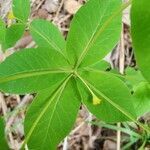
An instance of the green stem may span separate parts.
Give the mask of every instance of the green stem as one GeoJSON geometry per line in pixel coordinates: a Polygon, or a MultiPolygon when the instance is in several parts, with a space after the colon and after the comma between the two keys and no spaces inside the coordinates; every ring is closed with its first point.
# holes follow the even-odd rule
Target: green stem
{"type": "Polygon", "coordinates": [[[89,122],[92,124],[99,126],[104,127],[109,129],[118,131],[119,130],[124,133],[128,134],[128,135],[136,137],[138,139],[142,139],[142,136],[139,134],[129,129],[123,128],[124,127],[119,127],[109,124],[107,124],[103,122],[89,122]]]}
{"type": "Polygon", "coordinates": [[[144,150],[145,145],[146,143],[146,139],[141,146],[138,150],[144,150]]]}
{"type": "Polygon", "coordinates": [[[75,74],[84,84],[92,95],[95,95],[92,90],[88,85],[78,73],[76,72],[75,74]]]}

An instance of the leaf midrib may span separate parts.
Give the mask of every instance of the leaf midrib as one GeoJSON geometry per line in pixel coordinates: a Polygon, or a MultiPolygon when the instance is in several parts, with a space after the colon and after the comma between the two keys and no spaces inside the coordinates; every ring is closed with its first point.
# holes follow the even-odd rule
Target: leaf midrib
{"type": "Polygon", "coordinates": [[[109,74],[113,76],[117,76],[116,77],[125,79],[125,75],[124,77],[123,75],[111,72],[107,72],[102,70],[95,69],[91,67],[90,67],[83,68],[83,72],[85,69],[85,71],[94,72],[92,71],[100,73],[109,74]]]}
{"type": "Polygon", "coordinates": [[[25,144],[27,143],[31,136],[33,132],[36,127],[36,126],[42,117],[49,107],[57,95],[58,93],[59,95],[59,92],[63,91],[63,90],[66,86],[67,83],[72,76],[72,74],[70,74],[70,75],[66,77],[66,78],[58,87],[54,93],[47,98],[49,100],[47,104],[39,115],[38,117],[33,124],[26,137],[24,142],[21,147],[22,148],[24,148],[25,144]]]}
{"type": "Polygon", "coordinates": [[[22,72],[15,74],[9,75],[11,76],[1,77],[0,79],[0,83],[3,83],[16,80],[25,78],[37,76],[49,74],[62,73],[67,73],[71,72],[69,70],[57,69],[41,69],[37,70],[34,70],[26,72],[22,72]]]}
{"type": "MultiPolygon", "coordinates": [[[[53,118],[54,114],[56,110],[56,108],[57,106],[63,91],[66,85],[66,84],[60,89],[59,94],[56,101],[54,105],[54,108],[52,109],[52,113],[49,120],[48,126],[46,131],[46,135],[45,135],[44,139],[43,144],[44,143],[46,138],[47,138],[48,132],[49,129],[53,118]]],[[[54,99],[50,102],[52,103],[54,99]]],[[[42,146],[43,148],[44,144],[42,146]]]]}
{"type": "Polygon", "coordinates": [[[87,82],[87,86],[88,84],[96,93],[97,91],[97,94],[101,95],[105,100],[118,110],[123,114],[129,119],[140,126],[142,128],[146,131],[147,131],[148,134],[150,134],[150,130],[149,127],[143,125],[143,124],[136,120],[136,119],[131,113],[127,111],[123,108],[119,106],[119,105],[115,103],[108,97],[103,93],[97,89],[91,84],[87,82]]]}
{"type": "Polygon", "coordinates": [[[32,26],[29,27],[33,30],[39,35],[51,46],[56,50],[60,52],[61,52],[61,49],[55,44],[57,43],[55,43],[50,39],[46,36],[42,34],[37,30],[35,30],[37,29],[32,26]]]}
{"type": "Polygon", "coordinates": [[[95,86],[90,83],[86,80],[84,79],[79,75],[78,76],[79,78],[87,88],[89,90],[90,89],[94,94],[95,92],[101,96],[110,104],[115,108],[118,110],[128,118],[134,122],[137,122],[134,116],[131,116],[133,115],[129,113],[117,104],[115,103],[108,97],[103,93],[96,88],[95,87],[95,86]]]}
{"type": "Polygon", "coordinates": [[[36,28],[33,27],[33,26],[29,25],[29,28],[34,30],[37,34],[40,35],[50,46],[53,47],[55,50],[58,51],[65,59],[70,64],[70,62],[68,61],[68,58],[65,56],[65,54],[64,54],[65,52],[64,51],[66,50],[62,49],[59,46],[57,46],[57,44],[47,37],[48,37],[42,34],[38,30],[36,30],[36,28]],[[64,53],[63,53],[64,52],[64,53]]]}

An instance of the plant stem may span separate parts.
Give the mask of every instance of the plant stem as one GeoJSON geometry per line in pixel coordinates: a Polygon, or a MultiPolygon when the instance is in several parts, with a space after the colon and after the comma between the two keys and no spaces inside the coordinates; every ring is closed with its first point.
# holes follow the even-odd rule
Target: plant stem
{"type": "Polygon", "coordinates": [[[95,95],[92,90],[84,80],[77,72],[75,74],[84,84],[92,95],[95,95]]]}

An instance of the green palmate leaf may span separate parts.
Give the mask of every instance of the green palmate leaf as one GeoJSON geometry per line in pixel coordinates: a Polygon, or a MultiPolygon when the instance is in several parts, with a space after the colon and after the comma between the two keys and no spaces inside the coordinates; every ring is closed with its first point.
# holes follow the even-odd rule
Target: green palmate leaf
{"type": "Polygon", "coordinates": [[[49,47],[62,53],[64,53],[65,49],[65,41],[59,30],[51,23],[45,20],[37,19],[33,21],[30,26],[31,32],[31,34],[33,38],[39,47],[49,47]]]}
{"type": "MultiPolygon", "coordinates": [[[[0,89],[5,92],[22,94],[31,93],[38,93],[35,99],[28,110],[25,120],[25,132],[26,136],[22,148],[27,144],[30,149],[49,150],[55,150],[57,146],[70,131],[76,118],[80,105],[80,100],[82,97],[82,101],[91,112],[96,116],[107,122],[119,122],[129,120],[136,121],[135,111],[132,102],[132,97],[128,89],[123,82],[111,73],[107,73],[103,71],[107,69],[108,65],[102,59],[116,44],[119,38],[121,26],[121,10],[130,3],[121,6],[121,0],[90,0],[80,10],[75,16],[73,20],[67,41],[67,55],[65,51],[66,47],[65,41],[57,28],[47,21],[36,19],[29,26],[33,38],[37,44],[38,48],[25,49],[10,56],[4,62],[0,64],[0,89]],[[75,85],[77,80],[78,87],[75,85]],[[79,96],[78,90],[81,92],[79,96]]],[[[25,28],[25,25],[16,24],[7,29],[5,36],[5,40],[4,47],[7,48],[13,45],[23,33],[25,28]]],[[[16,18],[25,24],[29,15],[29,0],[13,0],[14,5],[13,10],[16,18]]]]}
{"type": "Polygon", "coordinates": [[[27,20],[30,14],[30,0],[13,0],[13,13],[16,18],[25,23],[26,23],[27,20]]]}
{"type": "Polygon", "coordinates": [[[5,24],[0,18],[0,45],[2,45],[3,44],[5,40],[5,36],[6,30],[5,24]]]}
{"type": "Polygon", "coordinates": [[[21,24],[15,24],[6,29],[5,39],[3,45],[3,49],[7,49],[15,45],[18,40],[22,37],[25,29],[25,25],[21,24]]]}
{"type": "Polygon", "coordinates": [[[26,49],[16,53],[7,58],[4,62],[0,64],[0,89],[7,92],[12,93],[22,93],[20,94],[27,93],[36,92],[45,88],[47,88],[59,81],[63,80],[63,78],[67,75],[63,73],[68,71],[67,70],[67,63],[64,59],[62,55],[56,51],[49,49],[42,48],[38,48],[36,49],[26,49]]]}
{"type": "Polygon", "coordinates": [[[5,135],[4,132],[5,131],[4,122],[2,118],[0,118],[0,149],[3,150],[9,150],[8,145],[6,141],[5,135]]]}
{"type": "Polygon", "coordinates": [[[27,136],[26,141],[28,145],[29,149],[51,150],[56,150],[56,147],[59,143],[70,131],[76,119],[77,114],[80,106],[80,98],[76,88],[76,83],[71,79],[68,83],[68,77],[57,89],[53,88],[39,93],[31,105],[27,113],[26,119],[25,122],[25,131],[27,136]]]}
{"type": "Polygon", "coordinates": [[[118,15],[116,15],[116,11],[117,11],[117,13],[121,6],[121,0],[90,0],[77,13],[74,18],[71,24],[71,26],[67,40],[67,52],[70,60],[73,65],[76,64],[76,67],[80,66],[87,66],[95,63],[104,58],[107,53],[116,45],[120,35],[121,27],[121,13],[118,13],[118,15]]]}
{"type": "Polygon", "coordinates": [[[142,82],[136,87],[133,97],[134,95],[134,100],[133,98],[134,102],[133,100],[134,103],[133,103],[135,107],[137,115],[140,116],[144,114],[145,113],[150,111],[150,84],[146,82],[142,82]]]}
{"type": "Polygon", "coordinates": [[[82,100],[83,102],[91,112],[92,113],[97,117],[107,122],[114,122],[130,120],[134,120],[135,118],[135,113],[134,108],[132,102],[131,95],[128,89],[122,81],[114,76],[110,75],[112,74],[105,73],[101,71],[95,71],[91,72],[85,72],[81,73],[82,81],[78,82],[79,84],[79,90],[81,94],[82,100]],[[99,98],[100,102],[96,105],[95,106],[92,100],[93,96],[93,92],[96,96],[98,100],[99,98]]]}
{"type": "Polygon", "coordinates": [[[134,50],[137,62],[138,65],[144,77],[150,82],[150,69],[149,65],[150,61],[150,27],[149,29],[150,23],[150,5],[149,0],[133,0],[133,2],[131,12],[131,27],[132,35],[134,50]]]}

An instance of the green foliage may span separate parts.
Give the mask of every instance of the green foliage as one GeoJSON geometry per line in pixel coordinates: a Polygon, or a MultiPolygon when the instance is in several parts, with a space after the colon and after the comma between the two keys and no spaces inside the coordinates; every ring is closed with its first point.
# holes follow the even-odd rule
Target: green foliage
{"type": "Polygon", "coordinates": [[[15,17],[16,18],[20,21],[24,23],[26,23],[27,20],[30,14],[30,1],[28,0],[18,0],[20,1],[16,0],[13,0],[13,13],[15,17]]]}
{"type": "MultiPolygon", "coordinates": [[[[150,21],[150,4],[148,0],[144,0],[140,1],[136,0],[133,0],[133,2],[131,12],[131,25],[132,37],[134,49],[135,54],[137,63],[139,68],[145,79],[149,82],[150,82],[150,66],[149,68],[150,60],[150,27],[149,29],[150,21]]],[[[150,105],[150,90],[149,88],[150,84],[145,81],[138,84],[135,90],[134,96],[136,100],[134,102],[138,115],[140,115],[144,113],[149,111],[150,105]]]]}
{"type": "MultiPolygon", "coordinates": [[[[15,53],[9,57],[2,63],[0,65],[0,89],[5,92],[13,93],[17,94],[36,93],[36,97],[28,109],[25,121],[25,140],[22,146],[22,149],[27,143],[29,149],[54,150],[60,142],[70,131],[75,121],[81,103],[83,103],[93,115],[104,121],[112,123],[112,122],[135,121],[137,124],[136,117],[136,113],[130,91],[124,83],[116,74],[105,72],[108,66],[108,64],[102,60],[113,48],[117,43],[120,37],[121,25],[121,11],[130,4],[121,5],[121,0],[89,0],[76,14],[71,24],[69,33],[66,42],[57,28],[51,23],[40,19],[34,20],[30,23],[27,22],[30,10],[29,4],[29,0],[13,0],[14,5],[13,10],[15,16],[18,20],[19,24],[12,25],[11,27],[6,29],[6,33],[11,34],[7,42],[7,48],[13,45],[22,34],[26,26],[30,29],[31,34],[38,47],[38,48],[25,49],[15,53]],[[12,36],[16,36],[13,41],[12,36]]],[[[0,34],[6,36],[4,26],[2,22],[0,34]]],[[[136,98],[140,90],[137,90],[136,98]]]]}
{"type": "Polygon", "coordinates": [[[72,20],[71,26],[68,37],[67,38],[67,51],[69,59],[72,65],[76,65],[76,67],[82,66],[80,67],[91,65],[97,62],[101,59],[105,57],[108,52],[115,46],[119,39],[121,28],[121,11],[117,16],[113,17],[115,13],[121,6],[121,0],[91,0],[83,7],[79,11],[74,17],[73,22],[72,20]]]}
{"type": "Polygon", "coordinates": [[[88,67],[85,68],[90,69],[102,70],[105,70],[110,69],[110,64],[107,62],[103,60],[100,61],[88,67]]]}
{"type": "Polygon", "coordinates": [[[90,72],[82,72],[81,76],[83,77],[86,83],[95,94],[101,99],[101,103],[95,106],[94,104],[93,106],[91,99],[92,99],[91,94],[85,85],[79,81],[79,87],[81,94],[83,103],[84,103],[91,112],[99,118],[106,121],[107,122],[117,122],[122,121],[129,120],[130,115],[128,115],[128,111],[133,117],[135,112],[131,102],[132,98],[128,88],[124,85],[120,79],[108,73],[100,71],[94,71],[90,72]],[[118,91],[119,88],[119,93],[118,91]]]}
{"type": "Polygon", "coordinates": [[[131,146],[138,144],[138,145],[141,144],[140,148],[139,149],[139,150],[143,150],[146,144],[149,143],[149,136],[145,131],[141,131],[139,134],[139,130],[136,124],[132,123],[124,122],[121,127],[119,127],[115,125],[110,124],[100,121],[101,122],[97,122],[91,121],[93,122],[89,122],[93,125],[95,125],[105,128],[117,131],[119,130],[120,131],[126,135],[128,135],[127,137],[123,135],[122,134],[123,143],[125,143],[121,146],[121,150],[129,150],[134,148],[131,146]]]}
{"type": "Polygon", "coordinates": [[[4,44],[3,43],[5,39],[5,37],[6,29],[5,24],[0,18],[0,44],[4,44]]]}
{"type": "Polygon", "coordinates": [[[27,138],[30,139],[28,143],[29,147],[29,148],[34,149],[46,150],[47,149],[56,149],[56,147],[63,138],[68,134],[72,128],[77,116],[78,111],[80,106],[80,97],[78,91],[76,87],[76,83],[73,78],[67,77],[63,83],[60,83],[50,89],[42,91],[38,94],[34,101],[31,105],[28,111],[25,122],[25,130],[27,134],[27,138]]]}
{"type": "Polygon", "coordinates": [[[37,20],[33,20],[30,26],[30,28],[31,34],[33,38],[38,45],[39,47],[43,47],[47,48],[48,47],[58,51],[61,53],[64,53],[65,49],[66,43],[63,37],[58,29],[54,25],[47,21],[39,19],[35,19],[37,20]]]}
{"type": "Polygon", "coordinates": [[[0,149],[4,150],[8,150],[9,149],[7,144],[4,132],[5,130],[4,125],[4,121],[1,117],[0,120],[0,149]]]}
{"type": "Polygon", "coordinates": [[[34,93],[49,87],[58,82],[59,81],[63,80],[67,75],[67,71],[66,69],[68,64],[67,63],[63,57],[59,52],[52,49],[46,48],[38,48],[36,49],[27,49],[17,52],[13,55],[7,58],[0,66],[0,89],[4,91],[5,92],[23,94],[30,93],[34,93]],[[66,72],[66,74],[63,73],[66,72]]]}
{"type": "Polygon", "coordinates": [[[137,116],[140,116],[147,112],[149,112],[150,104],[150,85],[145,79],[142,75],[140,71],[138,70],[132,69],[134,68],[127,68],[126,71],[125,82],[131,90],[133,93],[133,103],[135,110],[137,114],[137,116]]]}
{"type": "Polygon", "coordinates": [[[150,84],[147,82],[142,82],[136,87],[133,97],[134,95],[135,100],[134,98],[134,103],[133,103],[136,110],[137,115],[139,116],[144,114],[145,113],[149,112],[150,110],[150,84]]]}
{"type": "MultiPolygon", "coordinates": [[[[12,23],[7,27],[6,26],[0,19],[0,43],[2,46],[2,50],[4,51],[11,47],[15,45],[17,41],[21,38],[25,30],[28,17],[29,17],[30,11],[30,4],[29,0],[13,0],[13,14],[16,19],[16,23],[12,23]]],[[[13,22],[12,18],[7,18],[9,19],[13,22]]]]}
{"type": "Polygon", "coordinates": [[[150,23],[150,5],[149,0],[133,0],[133,2],[131,12],[131,25],[132,37],[134,49],[135,54],[138,65],[144,77],[150,82],[150,69],[149,65],[150,61],[150,27],[149,29],[150,23]]]}
{"type": "Polygon", "coordinates": [[[4,36],[5,36],[5,40],[3,42],[3,49],[5,49],[5,50],[11,47],[16,44],[17,41],[21,38],[23,34],[25,29],[25,25],[21,24],[17,24],[19,23],[12,25],[6,29],[6,32],[4,36]]]}
{"type": "Polygon", "coordinates": [[[139,70],[136,70],[133,68],[128,67],[125,71],[126,76],[124,77],[125,79],[124,80],[128,86],[132,91],[135,91],[135,88],[140,84],[138,83],[145,82],[147,81],[145,79],[139,70]]]}

